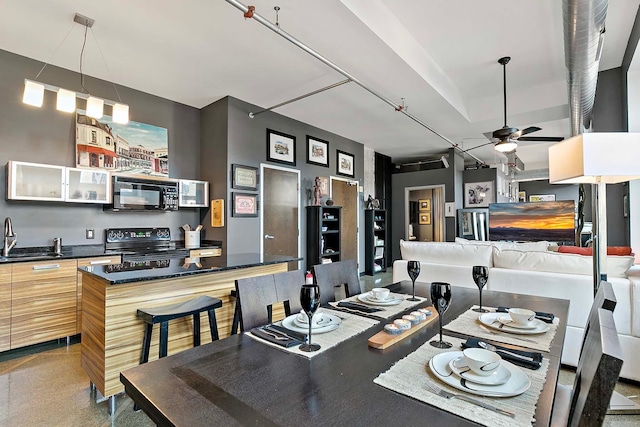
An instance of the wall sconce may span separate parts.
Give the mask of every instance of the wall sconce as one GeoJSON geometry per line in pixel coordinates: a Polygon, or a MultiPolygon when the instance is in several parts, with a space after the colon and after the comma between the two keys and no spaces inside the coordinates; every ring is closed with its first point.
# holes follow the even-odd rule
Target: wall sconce
{"type": "MultiPolygon", "coordinates": [[[[129,120],[129,106],[120,102],[112,101],[90,95],[84,87],[84,76],[82,72],[82,60],[84,52],[84,44],[81,53],[81,65],[80,69],[81,79],[81,84],[86,93],[80,92],[76,92],[31,80],[25,79],[25,86],[23,96],[23,103],[37,107],[41,107],[43,103],[45,89],[57,93],[56,109],[60,111],[72,113],[76,111],[76,98],[86,99],[86,115],[94,118],[99,119],[104,115],[104,104],[112,106],[112,119],[114,123],[126,124],[129,120]]],[[[84,36],[86,41],[87,30],[92,27],[95,21],[92,19],[76,13],[73,21],[86,27],[84,36]]],[[[49,62],[46,62],[36,77],[37,79],[49,62]]],[[[114,83],[112,82],[119,100],[119,94],[114,83]]],[[[57,49],[64,43],[64,39],[57,49]]],[[[108,69],[105,60],[105,67],[108,69]]]]}

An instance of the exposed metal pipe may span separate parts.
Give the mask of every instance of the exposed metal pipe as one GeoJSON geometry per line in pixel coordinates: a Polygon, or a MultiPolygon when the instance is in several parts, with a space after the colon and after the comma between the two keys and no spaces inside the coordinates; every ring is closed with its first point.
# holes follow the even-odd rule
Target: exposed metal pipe
{"type": "Polygon", "coordinates": [[[349,78],[345,80],[341,81],[325,87],[311,92],[297,97],[283,102],[268,108],[260,110],[256,112],[249,112],[249,117],[253,118],[257,115],[288,104],[322,92],[333,88],[342,85],[351,81],[349,78]]]}
{"type": "MultiPolygon", "coordinates": [[[[397,111],[405,115],[434,134],[450,144],[453,148],[463,152],[459,146],[448,138],[441,134],[419,119],[406,111],[404,106],[398,105],[374,89],[368,86],[346,71],[314,50],[269,21],[257,13],[254,6],[247,6],[236,0],[225,0],[229,3],[244,13],[245,18],[252,18],[271,30],[276,33],[333,69],[392,107],[397,111]]],[[[478,162],[484,164],[485,162],[469,153],[463,153],[468,155],[478,162]]]]}

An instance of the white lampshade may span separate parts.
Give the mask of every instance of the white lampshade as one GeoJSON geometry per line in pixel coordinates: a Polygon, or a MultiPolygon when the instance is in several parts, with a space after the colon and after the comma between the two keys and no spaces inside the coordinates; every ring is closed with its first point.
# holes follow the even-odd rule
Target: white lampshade
{"type": "Polygon", "coordinates": [[[515,140],[510,139],[506,139],[499,142],[494,146],[495,150],[500,151],[498,152],[507,153],[513,151],[517,148],[517,144],[515,140]]]}
{"type": "Polygon", "coordinates": [[[25,86],[23,96],[23,103],[34,106],[41,107],[43,103],[44,93],[44,85],[31,81],[25,79],[25,86]]]}
{"type": "Polygon", "coordinates": [[[129,119],[129,105],[117,103],[113,105],[112,114],[112,118],[114,123],[124,124],[128,123],[129,119]]]}
{"type": "Polygon", "coordinates": [[[640,179],[640,133],[623,133],[586,133],[565,140],[549,147],[549,183],[596,183],[600,182],[611,184],[640,179]]]}
{"type": "Polygon", "coordinates": [[[86,112],[87,116],[95,118],[100,119],[103,115],[104,100],[91,96],[87,100],[86,112]]]}
{"type": "Polygon", "coordinates": [[[57,93],[57,102],[56,106],[57,110],[70,113],[75,111],[76,107],[76,93],[65,89],[59,89],[57,93]]]}

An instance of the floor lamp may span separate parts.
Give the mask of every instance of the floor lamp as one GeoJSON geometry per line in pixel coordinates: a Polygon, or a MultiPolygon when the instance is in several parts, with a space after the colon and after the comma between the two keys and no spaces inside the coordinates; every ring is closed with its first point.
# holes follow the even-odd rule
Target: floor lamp
{"type": "Polygon", "coordinates": [[[593,284],[594,296],[597,291],[601,280],[607,280],[607,229],[606,206],[606,184],[612,184],[624,182],[640,178],[640,133],[586,133],[570,138],[549,147],[549,182],[553,184],[576,184],[583,183],[592,184],[593,240],[593,284]]]}

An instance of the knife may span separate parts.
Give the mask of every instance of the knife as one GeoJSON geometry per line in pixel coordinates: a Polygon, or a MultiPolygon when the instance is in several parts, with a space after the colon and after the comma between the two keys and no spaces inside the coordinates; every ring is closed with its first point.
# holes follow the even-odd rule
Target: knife
{"type": "Polygon", "coordinates": [[[344,302],[340,302],[336,305],[339,307],[347,308],[352,310],[356,310],[368,313],[371,313],[380,311],[384,311],[384,309],[371,307],[351,302],[347,302],[343,301],[344,302]]]}
{"type": "Polygon", "coordinates": [[[284,337],[299,341],[306,342],[307,338],[307,335],[302,333],[296,332],[275,324],[269,324],[263,328],[267,330],[278,334],[284,337]]]}

